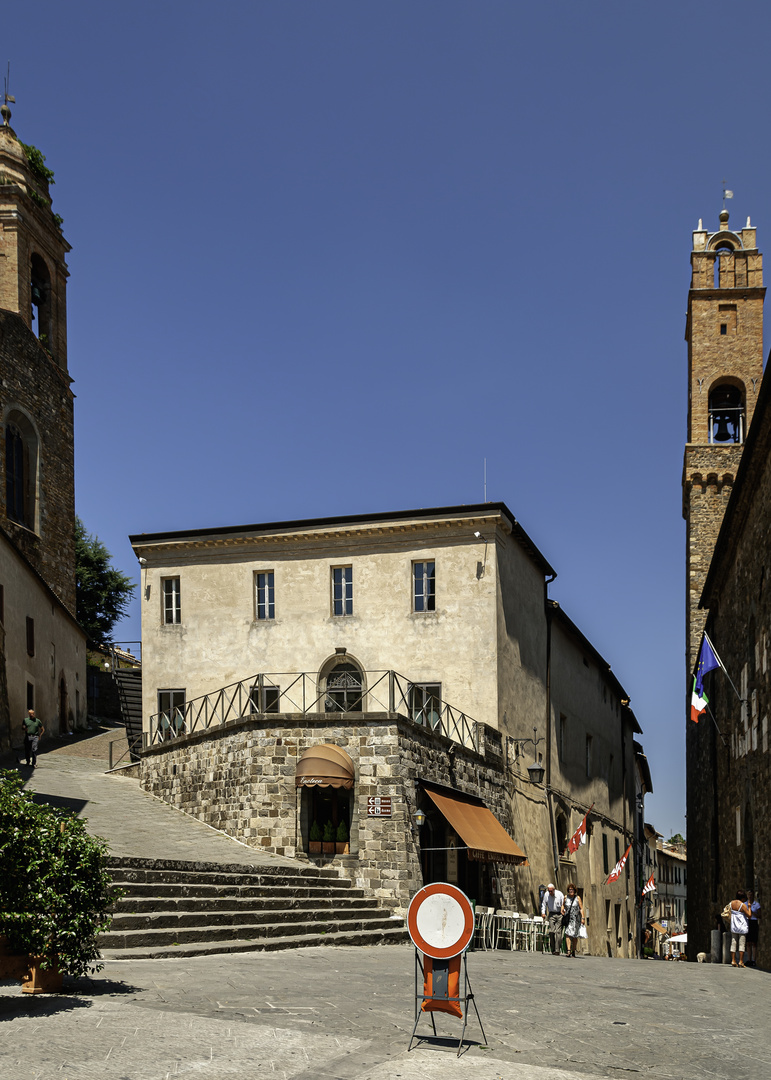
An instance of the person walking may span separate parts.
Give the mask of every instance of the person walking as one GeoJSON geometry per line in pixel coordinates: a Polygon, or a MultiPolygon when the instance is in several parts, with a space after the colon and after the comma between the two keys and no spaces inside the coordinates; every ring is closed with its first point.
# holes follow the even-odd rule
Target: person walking
{"type": "Polygon", "coordinates": [[[37,717],[34,709],[30,709],[22,721],[22,726],[24,734],[24,753],[27,766],[36,767],[37,753],[40,739],[44,733],[45,729],[42,721],[37,717]]]}
{"type": "Polygon", "coordinates": [[[749,926],[750,910],[746,902],[748,896],[742,889],[736,892],[736,898],[730,903],[731,915],[731,944],[732,966],[745,968],[744,955],[749,926]],[[738,964],[735,958],[738,950],[738,964]]]}
{"type": "Polygon", "coordinates": [[[543,897],[541,907],[541,914],[547,921],[552,955],[558,955],[560,951],[562,942],[562,907],[564,900],[564,894],[555,888],[554,883],[549,883],[543,897]]]}
{"type": "Polygon", "coordinates": [[[753,890],[747,890],[747,905],[750,911],[748,927],[747,946],[747,957],[746,966],[756,967],[759,930],[759,923],[761,908],[760,902],[755,897],[753,890]]]}
{"type": "Polygon", "coordinates": [[[576,947],[581,927],[584,922],[584,913],[581,899],[578,895],[575,884],[569,883],[567,887],[567,893],[562,906],[562,921],[564,934],[567,939],[567,957],[576,957],[576,947]]]}

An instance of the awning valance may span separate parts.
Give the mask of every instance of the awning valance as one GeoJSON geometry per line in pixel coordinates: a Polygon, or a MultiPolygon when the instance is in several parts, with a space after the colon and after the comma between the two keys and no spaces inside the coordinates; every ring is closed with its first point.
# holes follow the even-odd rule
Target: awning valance
{"type": "Polygon", "coordinates": [[[354,785],[355,775],[354,764],[345,750],[333,744],[320,744],[308,748],[303,752],[296,766],[295,779],[296,786],[315,786],[351,789],[354,785]]]}
{"type": "Polygon", "coordinates": [[[425,792],[466,845],[468,858],[483,861],[493,861],[525,865],[527,857],[505,830],[489,809],[479,802],[463,795],[459,792],[441,792],[425,787],[425,792]]]}

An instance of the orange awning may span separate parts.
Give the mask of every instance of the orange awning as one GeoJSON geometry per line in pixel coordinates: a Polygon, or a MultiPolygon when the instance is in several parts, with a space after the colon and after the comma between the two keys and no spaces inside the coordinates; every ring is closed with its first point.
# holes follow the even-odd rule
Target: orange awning
{"type": "Polygon", "coordinates": [[[315,786],[351,789],[354,785],[355,775],[354,764],[345,750],[333,744],[319,744],[306,749],[298,761],[295,774],[295,786],[315,786]]]}
{"type": "Polygon", "coordinates": [[[527,857],[505,830],[489,809],[479,802],[458,792],[438,792],[424,787],[425,792],[466,845],[468,858],[483,861],[494,861],[518,864],[527,863],[527,857]]]}

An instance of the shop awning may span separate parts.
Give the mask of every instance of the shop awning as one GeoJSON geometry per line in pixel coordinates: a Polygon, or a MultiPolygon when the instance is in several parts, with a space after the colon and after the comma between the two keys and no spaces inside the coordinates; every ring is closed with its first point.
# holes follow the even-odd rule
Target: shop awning
{"type": "Polygon", "coordinates": [[[349,755],[341,747],[331,744],[319,744],[306,749],[298,761],[295,774],[295,786],[315,786],[351,789],[354,785],[355,775],[354,765],[349,755]]]}
{"type": "Polygon", "coordinates": [[[480,802],[457,792],[437,791],[424,786],[425,792],[466,845],[468,858],[483,861],[493,861],[526,865],[527,857],[487,807],[480,802]]]}
{"type": "Polygon", "coordinates": [[[662,934],[667,934],[668,932],[660,923],[656,922],[652,922],[647,924],[653,929],[662,934]]]}

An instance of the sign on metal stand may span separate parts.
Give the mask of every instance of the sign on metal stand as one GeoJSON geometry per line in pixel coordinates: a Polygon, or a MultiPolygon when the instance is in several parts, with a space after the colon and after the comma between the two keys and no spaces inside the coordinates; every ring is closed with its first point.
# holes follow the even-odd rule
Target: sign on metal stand
{"type": "Polygon", "coordinates": [[[407,919],[408,929],[415,948],[415,1021],[408,1049],[411,1050],[421,1015],[430,1015],[434,1036],[437,1035],[434,1012],[445,1012],[463,1020],[457,1056],[461,1055],[470,1002],[473,1006],[485,1042],[485,1034],[468,977],[466,951],[474,936],[474,912],[470,901],[460,889],[450,883],[435,883],[425,887],[415,894],[409,906],[407,919]]]}

